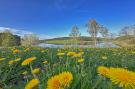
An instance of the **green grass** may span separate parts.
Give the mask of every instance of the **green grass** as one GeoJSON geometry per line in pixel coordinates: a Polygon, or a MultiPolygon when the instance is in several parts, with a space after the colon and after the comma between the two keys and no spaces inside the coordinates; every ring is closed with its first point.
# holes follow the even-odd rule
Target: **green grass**
{"type": "Polygon", "coordinates": [[[64,71],[70,71],[73,75],[73,80],[71,84],[68,89],[123,89],[121,88],[120,88],[116,85],[112,84],[110,80],[102,77],[98,75],[97,68],[98,67],[100,66],[115,67],[127,68],[128,70],[135,71],[135,65],[134,67],[135,61],[135,49],[134,47],[128,48],[88,48],[82,49],[78,48],[76,49],[70,48],[66,49],[66,48],[61,49],[51,48],[38,48],[34,47],[30,48],[31,49],[26,52],[24,47],[15,47],[15,49],[19,49],[21,53],[13,54],[12,51],[13,48],[1,48],[0,51],[0,57],[6,58],[5,60],[1,61],[0,62],[0,87],[3,87],[3,89],[24,89],[24,87],[27,83],[27,79],[29,81],[34,78],[30,71],[30,65],[26,66],[21,66],[21,63],[26,59],[34,56],[38,58],[31,63],[32,68],[40,68],[42,71],[36,76],[40,79],[40,84],[39,89],[46,89],[48,79],[55,75],[60,73],[64,71]],[[81,58],[79,57],[70,57],[66,55],[66,54],[71,51],[78,52],[84,52],[84,54],[80,57],[85,59],[86,60],[82,63],[78,63],[77,60],[81,58]],[[20,58],[22,59],[18,62],[14,63],[12,66],[7,63],[11,60],[15,60],[16,58],[20,58]],[[26,79],[21,73],[24,71],[28,71],[28,74],[26,79]],[[61,57],[57,57],[57,53],[61,52],[65,53],[65,55],[61,57]],[[107,56],[107,60],[103,60],[101,56],[107,56]],[[43,64],[43,60],[44,61],[47,60],[49,64],[43,64]],[[64,64],[68,62],[67,66],[64,64]]]}

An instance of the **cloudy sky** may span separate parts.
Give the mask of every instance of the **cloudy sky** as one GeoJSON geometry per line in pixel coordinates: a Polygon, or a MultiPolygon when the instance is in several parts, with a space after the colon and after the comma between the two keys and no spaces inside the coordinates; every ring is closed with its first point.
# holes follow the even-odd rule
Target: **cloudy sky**
{"type": "Polygon", "coordinates": [[[111,32],[116,32],[120,30],[124,26],[135,24],[135,0],[0,0],[0,27],[12,28],[13,29],[19,30],[23,30],[24,33],[35,33],[43,37],[53,37],[64,36],[68,36],[69,32],[70,32],[73,25],[77,25],[83,36],[84,35],[88,35],[86,26],[85,25],[89,19],[93,19],[93,18],[97,20],[97,22],[107,27],[108,27],[111,32]]]}

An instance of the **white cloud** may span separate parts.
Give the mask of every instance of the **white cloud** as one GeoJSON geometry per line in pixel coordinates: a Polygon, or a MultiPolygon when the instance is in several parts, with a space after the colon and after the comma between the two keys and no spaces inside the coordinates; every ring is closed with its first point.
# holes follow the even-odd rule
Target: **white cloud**
{"type": "MultiPolygon", "coordinates": [[[[36,33],[30,32],[32,31],[20,30],[6,27],[0,27],[0,32],[4,32],[5,30],[9,30],[12,34],[17,35],[22,37],[26,34],[34,34],[36,33]]],[[[40,40],[46,39],[50,39],[55,38],[54,36],[44,35],[46,34],[36,34],[38,36],[40,40]]]]}
{"type": "Polygon", "coordinates": [[[25,35],[26,34],[33,34],[33,32],[23,30],[19,30],[11,28],[4,27],[0,27],[0,32],[2,32],[6,30],[9,30],[12,34],[21,36],[21,37],[25,35]]]}

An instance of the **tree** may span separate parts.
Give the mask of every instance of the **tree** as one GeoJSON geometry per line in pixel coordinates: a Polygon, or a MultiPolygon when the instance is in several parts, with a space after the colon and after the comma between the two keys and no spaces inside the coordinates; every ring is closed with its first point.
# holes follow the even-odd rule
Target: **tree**
{"type": "Polygon", "coordinates": [[[103,38],[107,38],[107,37],[109,34],[108,35],[109,31],[106,27],[101,26],[103,27],[100,27],[100,30],[99,31],[103,38]]]}
{"type": "Polygon", "coordinates": [[[97,35],[99,30],[99,26],[97,22],[95,21],[97,20],[93,20],[93,18],[91,21],[90,19],[86,25],[88,27],[87,31],[91,36],[93,40],[94,44],[95,47],[97,43],[97,35]]]}
{"type": "Polygon", "coordinates": [[[78,28],[75,24],[72,28],[72,30],[70,34],[69,35],[71,38],[72,36],[73,42],[75,42],[77,44],[78,37],[82,34],[78,31],[80,30],[78,28]]]}
{"type": "Polygon", "coordinates": [[[33,46],[38,44],[39,42],[39,38],[34,34],[28,34],[24,35],[24,36],[21,41],[21,44],[24,46],[33,46]]]}
{"type": "Polygon", "coordinates": [[[133,25],[129,28],[131,28],[134,38],[135,36],[135,25],[133,25]]]}
{"type": "Polygon", "coordinates": [[[120,36],[124,36],[128,37],[130,34],[130,27],[127,26],[125,27],[122,29],[121,28],[120,35],[120,36]]]}
{"type": "Polygon", "coordinates": [[[3,46],[7,46],[5,47],[11,46],[15,46],[16,44],[16,39],[12,33],[8,30],[5,30],[1,35],[1,41],[2,39],[1,44],[3,46]]]}
{"type": "Polygon", "coordinates": [[[117,36],[117,34],[115,33],[110,33],[110,35],[109,35],[112,40],[116,38],[117,36]]]}

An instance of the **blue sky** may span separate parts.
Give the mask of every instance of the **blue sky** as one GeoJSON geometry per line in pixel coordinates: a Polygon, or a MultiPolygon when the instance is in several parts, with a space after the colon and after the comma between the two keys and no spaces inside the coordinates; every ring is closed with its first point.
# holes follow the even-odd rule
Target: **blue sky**
{"type": "Polygon", "coordinates": [[[73,25],[77,25],[83,36],[84,35],[88,35],[87,31],[86,33],[87,27],[86,29],[85,25],[89,19],[93,19],[93,18],[97,20],[97,22],[107,27],[108,27],[111,32],[116,32],[120,30],[123,26],[131,25],[135,24],[135,0],[0,0],[0,27],[5,27],[23,30],[35,33],[43,36],[44,35],[52,37],[61,36],[67,36],[70,32],[73,25]]]}

